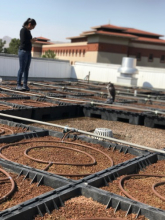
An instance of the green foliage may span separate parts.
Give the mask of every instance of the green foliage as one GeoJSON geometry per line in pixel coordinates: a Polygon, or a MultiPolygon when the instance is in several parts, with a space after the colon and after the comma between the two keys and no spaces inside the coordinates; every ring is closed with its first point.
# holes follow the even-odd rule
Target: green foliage
{"type": "Polygon", "coordinates": [[[44,55],[41,56],[44,58],[50,58],[48,59],[52,58],[50,59],[55,59],[56,55],[54,52],[55,51],[49,50],[47,51],[46,51],[44,55]]]}
{"type": "Polygon", "coordinates": [[[6,42],[5,40],[4,42],[1,38],[0,40],[0,53],[4,52],[4,46],[6,42]]]}
{"type": "Polygon", "coordinates": [[[19,44],[20,46],[20,40],[15,38],[13,39],[12,39],[9,45],[9,48],[6,48],[6,53],[13,54],[18,54],[19,44]]]}

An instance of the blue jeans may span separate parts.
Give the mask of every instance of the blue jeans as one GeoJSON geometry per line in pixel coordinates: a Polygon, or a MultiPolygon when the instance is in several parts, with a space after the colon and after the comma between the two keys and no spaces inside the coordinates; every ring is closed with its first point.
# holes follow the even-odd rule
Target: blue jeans
{"type": "Polygon", "coordinates": [[[28,77],[29,71],[31,60],[31,53],[30,51],[20,50],[18,52],[19,59],[19,63],[20,67],[18,71],[17,78],[17,86],[21,86],[21,82],[23,73],[24,73],[24,78],[23,85],[26,86],[27,86],[28,77]]]}

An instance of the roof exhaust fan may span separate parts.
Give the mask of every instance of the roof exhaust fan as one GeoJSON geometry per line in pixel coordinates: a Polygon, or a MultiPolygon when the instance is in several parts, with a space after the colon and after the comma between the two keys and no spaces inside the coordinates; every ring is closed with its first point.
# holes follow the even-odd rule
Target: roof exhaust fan
{"type": "Polygon", "coordinates": [[[122,65],[121,66],[118,70],[119,73],[120,71],[120,75],[121,76],[117,77],[117,82],[122,84],[126,84],[130,86],[137,86],[137,78],[133,75],[138,74],[138,69],[136,67],[136,60],[135,58],[123,57],[122,61],[122,65]]]}

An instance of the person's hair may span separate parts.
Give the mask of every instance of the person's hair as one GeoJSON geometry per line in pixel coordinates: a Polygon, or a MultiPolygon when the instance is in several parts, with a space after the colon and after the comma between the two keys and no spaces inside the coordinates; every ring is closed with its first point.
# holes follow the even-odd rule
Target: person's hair
{"type": "Polygon", "coordinates": [[[23,27],[27,26],[30,22],[32,26],[35,26],[36,25],[36,21],[33,19],[29,18],[23,23],[23,27]]]}

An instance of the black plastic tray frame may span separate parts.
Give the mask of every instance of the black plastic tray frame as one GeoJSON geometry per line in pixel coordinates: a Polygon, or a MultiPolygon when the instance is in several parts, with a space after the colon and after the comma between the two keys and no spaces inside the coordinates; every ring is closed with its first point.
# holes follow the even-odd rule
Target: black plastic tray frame
{"type": "Polygon", "coordinates": [[[49,186],[55,189],[56,188],[66,185],[70,183],[74,183],[74,181],[70,179],[68,179],[64,177],[53,174],[53,176],[51,173],[41,170],[33,168],[20,164],[11,161],[3,160],[5,159],[0,159],[0,164],[3,168],[16,173],[20,176],[23,175],[25,180],[27,178],[34,180],[31,182],[38,182],[38,185],[42,184],[48,186],[49,186]]]}
{"type": "MultiPolygon", "coordinates": [[[[83,113],[81,108],[77,105],[72,104],[68,103],[51,101],[51,100],[40,97],[41,98],[37,98],[38,101],[47,101],[50,103],[57,103],[58,105],[59,106],[39,107],[32,107],[24,106],[16,104],[9,103],[7,104],[11,106],[15,106],[20,109],[6,110],[4,110],[0,111],[1,112],[5,114],[15,115],[16,116],[33,119],[36,120],[47,120],[65,118],[72,118],[76,117],[83,116],[83,113]]],[[[11,118],[8,120],[19,121],[18,119],[13,119],[11,118]]],[[[6,117],[0,116],[2,118],[9,119],[6,117]]],[[[35,97],[33,97],[33,100],[35,100],[35,97]]],[[[0,102],[4,104],[6,102],[0,102]]]]}
{"type": "Polygon", "coordinates": [[[3,95],[4,94],[8,95],[8,97],[0,97],[0,100],[5,100],[20,99],[29,99],[30,97],[26,95],[26,96],[20,94],[12,93],[11,95],[11,92],[4,91],[0,91],[3,95]]]}
{"type": "MultiPolygon", "coordinates": [[[[42,216],[45,212],[51,213],[52,210],[57,208],[63,205],[65,201],[74,197],[78,196],[83,195],[88,198],[91,197],[95,200],[103,204],[107,205],[107,208],[112,207],[117,211],[119,209],[125,210],[126,214],[131,213],[136,213],[138,217],[138,215],[143,215],[152,220],[161,220],[165,219],[165,211],[137,202],[131,200],[105,191],[100,189],[96,188],[107,184],[107,182],[113,181],[117,177],[126,174],[134,173],[157,161],[159,159],[164,159],[164,155],[160,155],[154,154],[129,147],[113,144],[105,141],[101,141],[81,135],[76,137],[76,138],[89,142],[102,144],[105,147],[111,147],[120,151],[132,153],[139,156],[130,160],[101,171],[86,177],[80,180],[76,181],[72,181],[63,177],[60,177],[54,174],[50,174],[45,171],[38,170],[36,171],[45,175],[49,175],[53,178],[65,179],[68,184],[50,192],[41,195],[33,199],[27,201],[4,211],[0,212],[0,219],[9,219],[14,220],[25,219],[33,219],[34,216],[38,214],[42,216]]],[[[35,168],[30,168],[26,166],[14,163],[17,168],[15,168],[20,175],[25,175],[26,178],[34,178],[34,176],[25,169],[26,169],[36,172],[35,168]]],[[[45,130],[45,134],[43,133],[40,135],[49,135],[58,137],[62,137],[64,133],[49,130],[45,130]]],[[[0,163],[6,164],[6,168],[10,169],[10,165],[12,167],[13,162],[7,162],[1,158],[0,163]]],[[[45,179],[38,174],[37,180],[39,184],[45,179]]],[[[69,137],[74,138],[76,136],[70,134],[69,137]]],[[[47,184],[46,182],[43,183],[47,184]]]]}
{"type": "Polygon", "coordinates": [[[147,113],[149,114],[145,114],[144,123],[145,126],[148,127],[154,128],[157,127],[165,128],[165,117],[159,116],[160,115],[155,115],[151,113],[147,113]]]}
{"type": "MultiPolygon", "coordinates": [[[[91,138],[85,135],[78,135],[70,134],[66,137],[69,138],[73,138],[78,140],[82,140],[88,143],[99,144],[104,147],[107,148],[112,148],[114,150],[118,150],[120,152],[128,153],[132,154],[136,156],[141,156],[147,154],[148,152],[147,150],[143,150],[135,148],[128,146],[121,145],[116,143],[113,143],[109,141],[103,140],[99,140],[95,138],[91,138]]],[[[57,132],[52,130],[48,130],[50,136],[54,136],[60,138],[62,138],[64,134],[61,132],[57,132]]]]}
{"type": "Polygon", "coordinates": [[[78,117],[81,111],[78,105],[69,105],[65,106],[56,106],[37,108],[33,108],[32,111],[32,117],[30,118],[37,120],[46,120],[54,119],[69,118],[78,117]]]}
{"type": "MultiPolygon", "coordinates": [[[[70,180],[66,179],[68,178],[57,176],[59,175],[53,175],[45,171],[37,170],[39,169],[30,168],[30,167],[9,161],[3,160],[5,159],[0,159],[0,166],[6,170],[10,172],[14,172],[15,173],[19,175],[17,176],[23,175],[24,177],[24,179],[31,179],[31,183],[36,182],[37,184],[37,186],[42,185],[49,186],[55,189],[60,188],[61,188],[72,183],[73,185],[74,181],[70,180]]],[[[32,199],[28,200],[27,200],[24,202],[12,207],[0,212],[0,219],[6,219],[5,215],[6,216],[7,216],[14,211],[15,212],[16,211],[21,212],[23,207],[26,207],[28,203],[28,205],[34,203],[32,202],[40,201],[39,197],[38,196],[32,199]]],[[[46,195],[50,193],[50,194],[54,194],[54,191],[56,190],[51,189],[53,190],[49,192],[41,195],[41,197],[46,195]]]]}
{"type": "Polygon", "coordinates": [[[56,88],[56,91],[66,92],[69,93],[65,95],[67,96],[71,96],[74,97],[72,96],[78,97],[76,96],[83,97],[88,96],[86,97],[90,96],[94,96],[94,94],[92,93],[87,93],[86,91],[86,94],[83,90],[82,93],[80,89],[79,91],[77,87],[77,91],[70,89],[68,88],[70,87],[66,88],[68,87],[64,88],[56,88]]]}
{"type": "Polygon", "coordinates": [[[32,97],[31,95],[30,99],[38,101],[51,103],[54,104],[58,104],[59,106],[64,105],[62,106],[75,105],[77,104],[69,103],[68,103],[62,100],[61,102],[58,98],[58,100],[54,99],[50,99],[45,96],[38,97],[34,96],[32,97]]]}
{"type": "MultiPolygon", "coordinates": [[[[17,104],[10,102],[0,101],[0,104],[5,104],[3,105],[11,106],[18,109],[25,109],[25,108],[29,109],[30,108],[31,110],[31,107],[23,105],[17,104]]],[[[18,99],[18,98],[17,97],[17,99],[18,99]]],[[[12,98],[12,100],[13,100],[13,99],[12,98]]]]}
{"type": "Polygon", "coordinates": [[[0,213],[1,216],[0,219],[7,220],[29,220],[34,219],[35,216],[39,215],[43,217],[45,213],[51,213],[54,209],[58,209],[62,206],[65,206],[65,201],[75,197],[81,196],[85,196],[87,198],[91,198],[96,201],[104,205],[106,205],[106,209],[110,208],[110,207],[114,208],[114,212],[120,209],[126,212],[126,216],[131,213],[135,213],[137,217],[142,214],[150,220],[165,220],[165,212],[161,210],[153,208],[153,207],[137,202],[131,200],[100,189],[95,188],[88,185],[82,184],[76,186],[76,184],[69,184],[69,185],[62,187],[58,189],[42,195],[35,199],[29,200],[25,203],[13,208],[0,213]]]}
{"type": "Polygon", "coordinates": [[[131,124],[138,125],[143,125],[144,123],[144,116],[143,114],[130,112],[120,110],[108,109],[97,107],[92,107],[84,106],[83,109],[84,115],[87,117],[93,117],[100,118],[105,120],[114,121],[122,121],[127,122],[131,124]]]}
{"type": "Polygon", "coordinates": [[[87,183],[87,184],[96,187],[100,188],[98,187],[106,186],[108,182],[112,182],[114,180],[118,177],[125,175],[136,173],[140,170],[142,170],[146,168],[148,166],[157,161],[157,155],[148,152],[147,154],[140,157],[137,157],[130,160],[126,161],[122,163],[98,172],[94,174],[83,178],[83,181],[87,183]]]}
{"type": "Polygon", "coordinates": [[[48,135],[48,131],[41,128],[28,125],[23,124],[21,123],[17,123],[12,121],[1,119],[0,120],[0,124],[4,124],[12,127],[19,127],[27,130],[26,131],[26,132],[19,133],[10,135],[1,136],[0,139],[0,143],[9,143],[17,141],[24,139],[27,139],[35,137],[44,136],[48,135]]]}

